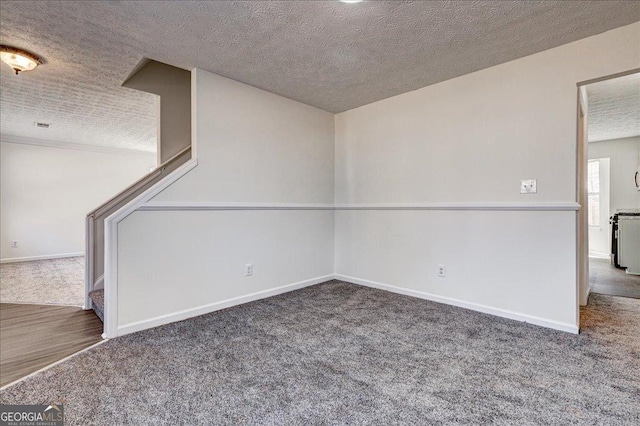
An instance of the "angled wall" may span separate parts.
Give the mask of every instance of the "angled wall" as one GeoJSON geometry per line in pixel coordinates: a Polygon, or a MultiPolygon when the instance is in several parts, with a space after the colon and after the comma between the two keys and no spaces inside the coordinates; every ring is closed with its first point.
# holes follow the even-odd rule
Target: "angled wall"
{"type": "Polygon", "coordinates": [[[163,163],[190,145],[191,141],[191,72],[186,70],[152,60],[146,60],[121,86],[159,95],[159,123],[160,127],[158,137],[158,165],[163,163]]]}

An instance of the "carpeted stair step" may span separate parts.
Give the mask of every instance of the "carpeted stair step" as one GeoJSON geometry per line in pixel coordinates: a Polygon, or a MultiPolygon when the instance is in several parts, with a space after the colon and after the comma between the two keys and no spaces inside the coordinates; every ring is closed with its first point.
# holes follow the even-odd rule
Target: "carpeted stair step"
{"type": "Polygon", "coordinates": [[[89,292],[89,296],[92,301],[92,305],[93,309],[96,314],[100,319],[100,320],[104,322],[104,289],[100,289],[89,292]]]}

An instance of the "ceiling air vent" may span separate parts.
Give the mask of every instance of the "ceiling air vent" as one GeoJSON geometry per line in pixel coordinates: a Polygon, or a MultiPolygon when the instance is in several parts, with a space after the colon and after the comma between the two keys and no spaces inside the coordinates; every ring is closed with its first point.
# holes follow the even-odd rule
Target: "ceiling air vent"
{"type": "Polygon", "coordinates": [[[40,122],[35,122],[35,127],[42,128],[49,128],[51,125],[52,124],[40,122]]]}

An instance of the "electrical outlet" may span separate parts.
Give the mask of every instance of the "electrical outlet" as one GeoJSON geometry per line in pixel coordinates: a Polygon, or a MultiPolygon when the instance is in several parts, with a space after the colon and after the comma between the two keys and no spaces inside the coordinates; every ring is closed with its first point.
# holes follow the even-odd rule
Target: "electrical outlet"
{"type": "Polygon", "coordinates": [[[537,193],[537,183],[536,179],[531,179],[527,180],[521,180],[520,193],[523,194],[533,193],[537,193]]]}
{"type": "Polygon", "coordinates": [[[437,267],[437,276],[440,277],[444,278],[446,274],[446,270],[445,265],[441,264],[438,264],[437,267]]]}
{"type": "Polygon", "coordinates": [[[12,241],[11,243],[11,247],[13,248],[17,248],[18,246],[18,241],[12,241]]]}
{"type": "Polygon", "coordinates": [[[246,264],[245,267],[245,276],[248,277],[252,276],[253,274],[253,264],[246,264]]]}

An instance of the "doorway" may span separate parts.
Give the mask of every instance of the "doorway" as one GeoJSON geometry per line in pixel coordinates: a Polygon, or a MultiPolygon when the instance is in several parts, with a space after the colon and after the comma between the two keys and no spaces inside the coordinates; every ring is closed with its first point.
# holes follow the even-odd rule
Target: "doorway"
{"type": "Polygon", "coordinates": [[[579,84],[578,121],[578,200],[582,207],[578,215],[578,254],[579,301],[581,305],[589,304],[589,296],[593,294],[640,299],[640,190],[638,177],[640,173],[640,69],[579,84]]]}

